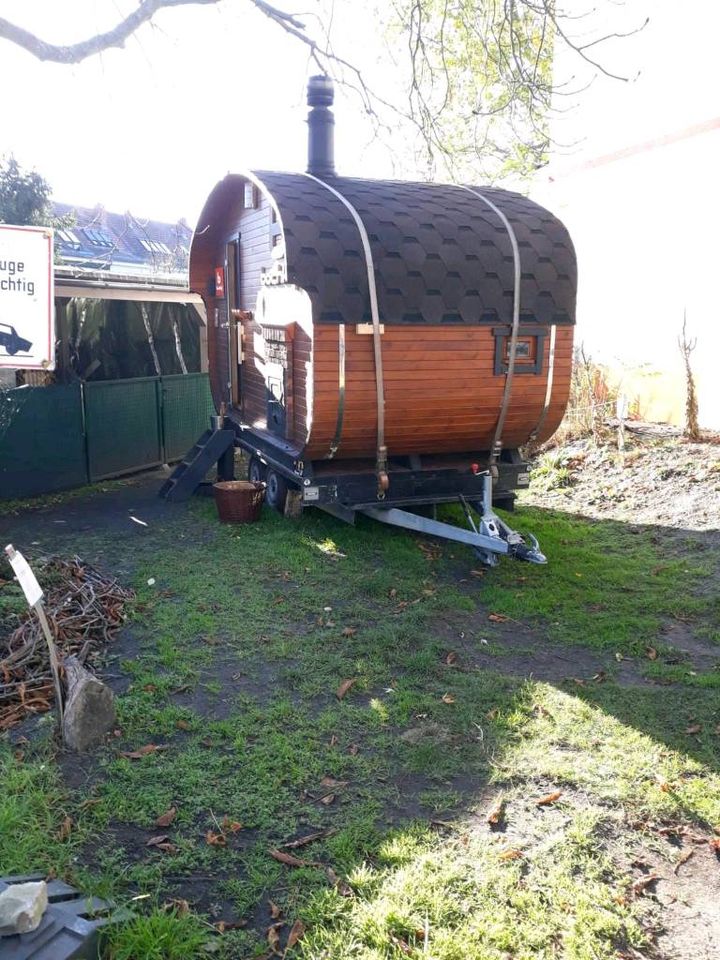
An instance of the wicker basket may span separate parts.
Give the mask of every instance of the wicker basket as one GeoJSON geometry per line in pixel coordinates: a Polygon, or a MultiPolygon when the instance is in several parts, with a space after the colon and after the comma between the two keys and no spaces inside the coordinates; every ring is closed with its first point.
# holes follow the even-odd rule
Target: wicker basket
{"type": "Polygon", "coordinates": [[[265,483],[248,481],[223,481],[213,484],[215,501],[220,521],[226,523],[248,523],[255,522],[259,519],[262,505],[265,497],[265,483]]]}

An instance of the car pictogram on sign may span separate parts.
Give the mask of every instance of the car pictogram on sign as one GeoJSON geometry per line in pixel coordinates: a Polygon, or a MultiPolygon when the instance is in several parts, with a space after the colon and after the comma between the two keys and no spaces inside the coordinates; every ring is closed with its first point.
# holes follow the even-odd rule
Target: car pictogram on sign
{"type": "Polygon", "coordinates": [[[0,347],[4,347],[7,354],[13,356],[20,352],[26,353],[30,351],[32,343],[26,339],[21,337],[11,325],[0,322],[0,347]]]}

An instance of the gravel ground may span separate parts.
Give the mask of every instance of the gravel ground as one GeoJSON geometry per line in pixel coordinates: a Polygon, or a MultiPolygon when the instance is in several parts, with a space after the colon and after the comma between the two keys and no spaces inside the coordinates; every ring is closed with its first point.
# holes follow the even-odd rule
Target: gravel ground
{"type": "Polygon", "coordinates": [[[707,442],[691,443],[662,429],[649,426],[639,428],[644,432],[627,432],[625,454],[619,454],[616,443],[598,446],[588,440],[580,440],[545,452],[538,457],[530,490],[522,496],[522,502],[592,517],[681,529],[688,531],[720,531],[720,438],[710,438],[707,442]]]}

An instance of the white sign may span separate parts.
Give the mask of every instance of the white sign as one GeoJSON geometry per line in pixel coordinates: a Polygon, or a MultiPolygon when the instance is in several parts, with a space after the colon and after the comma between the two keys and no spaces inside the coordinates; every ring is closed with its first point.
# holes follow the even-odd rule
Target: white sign
{"type": "Polygon", "coordinates": [[[28,605],[32,607],[36,605],[43,597],[43,592],[34,574],[27,561],[19,551],[15,551],[12,545],[8,545],[5,549],[8,558],[17,579],[25,595],[28,605]]]}
{"type": "Polygon", "coordinates": [[[55,341],[54,320],[53,236],[50,227],[23,227],[0,224],[0,368],[27,369],[53,369],[55,341]]]}

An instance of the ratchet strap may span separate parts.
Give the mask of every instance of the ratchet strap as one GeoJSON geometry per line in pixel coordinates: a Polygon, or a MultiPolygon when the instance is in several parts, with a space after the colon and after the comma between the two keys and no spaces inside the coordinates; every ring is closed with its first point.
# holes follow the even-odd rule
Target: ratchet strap
{"type": "Polygon", "coordinates": [[[492,201],[477,190],[462,184],[456,186],[469,192],[485,203],[499,218],[503,224],[508,234],[512,248],[514,265],[514,282],[512,324],[507,370],[501,406],[492,441],[490,456],[490,467],[494,465],[502,449],[502,435],[511,397],[515,364],[520,312],[520,295],[521,265],[519,249],[515,232],[504,212],[492,201]]]}
{"type": "MultiPolygon", "coordinates": [[[[385,407],[380,322],[374,266],[368,233],[360,215],[350,201],[331,185],[310,173],[305,175],[332,193],[346,208],[356,224],[361,240],[365,258],[368,280],[373,336],[377,407],[376,471],[378,482],[378,499],[383,499],[389,483],[387,471],[387,449],[385,443],[385,407]]],[[[338,414],[338,425],[341,434],[344,405],[344,341],[341,347],[342,354],[341,365],[342,375],[338,414]]],[[[333,443],[336,451],[340,438],[336,428],[336,435],[333,443]]]]}

